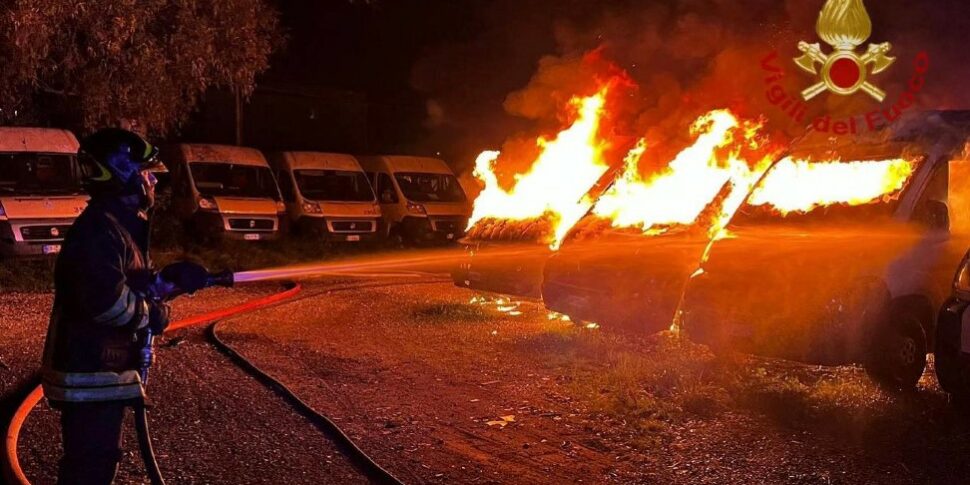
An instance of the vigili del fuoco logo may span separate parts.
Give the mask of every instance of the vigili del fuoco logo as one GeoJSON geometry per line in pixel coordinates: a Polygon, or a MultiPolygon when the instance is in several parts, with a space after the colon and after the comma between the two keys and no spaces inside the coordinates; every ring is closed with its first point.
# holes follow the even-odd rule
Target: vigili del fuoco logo
{"type": "MultiPolygon", "coordinates": [[[[863,50],[859,49],[872,35],[872,21],[862,0],[827,0],[819,15],[816,26],[817,36],[831,48],[825,50],[820,43],[798,42],[798,49],[802,54],[794,58],[794,64],[801,70],[814,76],[814,82],[798,93],[788,93],[780,82],[787,75],[780,62],[783,56],[777,51],[770,52],[762,61],[762,68],[766,73],[765,79],[767,100],[784,111],[786,115],[797,122],[805,122],[810,101],[826,92],[842,96],[852,96],[861,92],[884,105],[888,95],[875,78],[894,65],[896,58],[889,55],[893,45],[889,42],[869,43],[863,50]]],[[[913,61],[913,73],[904,90],[892,104],[861,114],[834,121],[828,116],[817,117],[811,124],[817,131],[831,131],[838,135],[876,129],[896,119],[915,104],[916,96],[922,91],[929,66],[929,55],[921,51],[913,61]]]]}

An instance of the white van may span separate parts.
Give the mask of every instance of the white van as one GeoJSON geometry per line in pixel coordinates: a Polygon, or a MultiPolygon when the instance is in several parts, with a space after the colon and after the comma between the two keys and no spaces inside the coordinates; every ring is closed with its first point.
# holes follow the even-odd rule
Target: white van
{"type": "Polygon", "coordinates": [[[284,200],[292,230],[297,234],[310,235],[330,241],[372,241],[383,235],[381,212],[371,185],[356,158],[351,155],[315,152],[283,152],[270,155],[270,160],[284,200]]]}
{"type": "Polygon", "coordinates": [[[70,131],[58,129],[13,127],[0,127],[0,256],[40,256],[57,253],[68,230],[87,203],[88,198],[82,191],[76,157],[79,143],[70,131]]]}
{"type": "Polygon", "coordinates": [[[452,170],[444,161],[438,159],[407,156],[357,157],[373,184],[391,240],[415,244],[448,243],[459,240],[463,235],[470,216],[472,207],[452,170]]]}
{"type": "Polygon", "coordinates": [[[200,238],[218,236],[242,240],[266,240],[279,238],[281,216],[285,216],[285,207],[268,163],[258,150],[243,147],[200,144],[179,144],[162,151],[162,158],[171,175],[173,211],[187,223],[187,229],[200,238]]]}

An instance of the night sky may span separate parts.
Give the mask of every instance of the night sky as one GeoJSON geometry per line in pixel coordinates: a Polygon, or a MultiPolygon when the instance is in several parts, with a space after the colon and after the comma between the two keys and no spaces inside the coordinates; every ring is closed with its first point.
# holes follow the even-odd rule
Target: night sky
{"type": "MultiPolygon", "coordinates": [[[[460,170],[469,167],[477,151],[500,147],[512,135],[533,130],[542,120],[513,116],[503,104],[510,93],[521,91],[539,99],[550,91],[570,89],[568,85],[542,86],[540,60],[549,55],[564,60],[603,45],[608,58],[627,71],[639,87],[637,130],[666,122],[678,131],[685,121],[671,114],[675,107],[685,119],[721,105],[733,107],[763,95],[757,60],[769,49],[780,49],[785,56],[795,55],[796,40],[814,40],[814,22],[825,0],[679,0],[659,2],[622,0],[334,0],[306,1],[276,0],[289,39],[285,48],[273,55],[271,69],[259,78],[261,84],[286,83],[354,91],[366,95],[369,148],[374,151],[440,155],[460,170]]],[[[930,3],[900,0],[866,3],[874,24],[873,41],[892,40],[899,64],[879,80],[894,96],[908,80],[911,60],[918,49],[931,51],[935,69],[929,86],[933,91],[919,99],[925,107],[965,107],[968,94],[961,44],[969,22],[964,1],[941,0],[930,3]]],[[[821,106],[836,111],[845,100],[832,97],[821,106]]]]}

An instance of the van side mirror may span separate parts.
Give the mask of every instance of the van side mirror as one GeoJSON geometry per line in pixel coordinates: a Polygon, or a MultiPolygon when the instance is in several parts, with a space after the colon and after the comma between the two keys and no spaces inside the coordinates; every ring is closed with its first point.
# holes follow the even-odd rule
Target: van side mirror
{"type": "Polygon", "coordinates": [[[394,201],[394,195],[392,191],[388,189],[384,190],[381,194],[381,202],[387,204],[393,203],[394,201]]]}
{"type": "Polygon", "coordinates": [[[916,216],[917,221],[928,229],[946,231],[950,229],[950,222],[948,206],[945,202],[934,200],[927,200],[916,216]]]}

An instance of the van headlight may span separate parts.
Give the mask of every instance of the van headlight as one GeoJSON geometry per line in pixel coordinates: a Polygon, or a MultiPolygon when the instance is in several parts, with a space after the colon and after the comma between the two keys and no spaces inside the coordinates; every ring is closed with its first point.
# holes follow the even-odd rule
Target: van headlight
{"type": "Polygon", "coordinates": [[[276,206],[277,212],[281,213],[286,212],[286,206],[284,202],[280,201],[276,201],[276,206]]]}
{"type": "Polygon", "coordinates": [[[953,285],[953,289],[957,292],[965,294],[970,294],[970,253],[962,261],[954,279],[953,285]]]}
{"type": "Polygon", "coordinates": [[[214,210],[218,210],[217,204],[213,198],[208,198],[204,197],[199,199],[198,205],[200,209],[213,211],[214,210]]]}
{"type": "Polygon", "coordinates": [[[427,215],[427,210],[423,205],[415,203],[408,201],[406,206],[409,213],[419,215],[427,215]]]}
{"type": "Polygon", "coordinates": [[[310,214],[322,214],[322,210],[318,202],[303,202],[302,207],[304,212],[310,214]]]}

